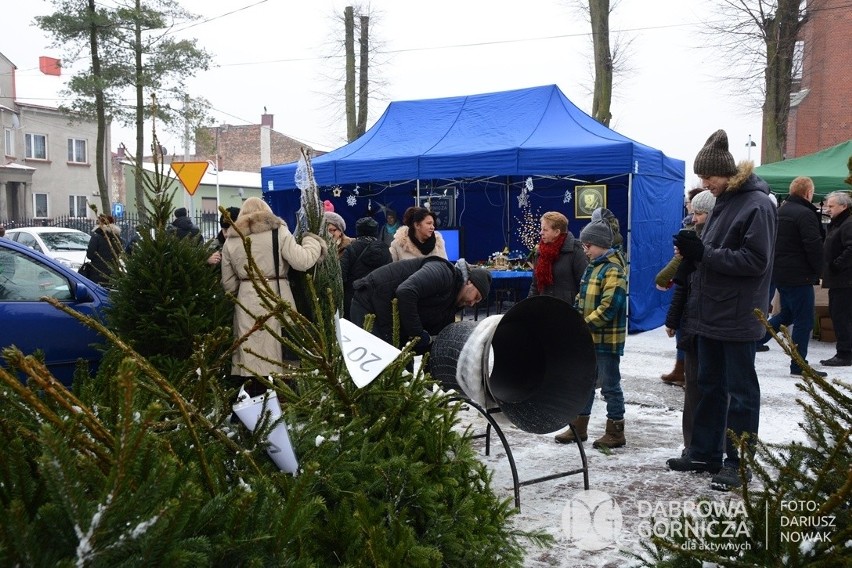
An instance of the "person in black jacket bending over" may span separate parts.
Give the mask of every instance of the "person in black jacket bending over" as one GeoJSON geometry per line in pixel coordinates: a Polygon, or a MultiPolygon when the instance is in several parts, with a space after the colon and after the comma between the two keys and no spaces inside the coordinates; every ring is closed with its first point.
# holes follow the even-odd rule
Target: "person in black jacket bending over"
{"type": "MultiPolygon", "coordinates": [[[[796,177],[790,185],[789,196],[779,208],[774,260],[773,276],[780,298],[780,312],[768,321],[776,332],[782,326],[793,326],[791,337],[803,359],[807,360],[809,339],[813,329],[815,300],[814,285],[819,284],[822,265],[824,237],[819,210],[811,203],[815,189],[812,179],[808,177],[796,177]]],[[[802,375],[802,370],[795,361],[790,360],[790,375],[802,375]]],[[[760,343],[764,344],[773,338],[768,332],[760,343]]],[[[824,376],[824,372],[814,371],[824,376]]]]}
{"type": "Polygon", "coordinates": [[[378,239],[378,223],[370,217],[363,217],[356,222],[356,238],[344,249],[340,259],[341,274],[343,283],[344,295],[344,317],[350,320],[350,306],[354,292],[353,285],[355,281],[366,276],[376,268],[391,263],[392,259],[388,244],[378,239]]]}
{"type": "Polygon", "coordinates": [[[370,274],[354,283],[354,294],[351,306],[351,322],[363,327],[365,315],[372,313],[376,316],[372,333],[387,342],[392,343],[393,325],[393,300],[397,298],[400,324],[400,337],[403,342],[413,338],[421,338],[415,352],[422,354],[428,351],[432,340],[431,336],[436,335],[445,327],[454,322],[456,313],[461,308],[475,305],[488,296],[490,290],[491,276],[486,269],[469,267],[463,258],[454,264],[440,257],[429,256],[420,258],[400,260],[373,270],[370,274]]]}

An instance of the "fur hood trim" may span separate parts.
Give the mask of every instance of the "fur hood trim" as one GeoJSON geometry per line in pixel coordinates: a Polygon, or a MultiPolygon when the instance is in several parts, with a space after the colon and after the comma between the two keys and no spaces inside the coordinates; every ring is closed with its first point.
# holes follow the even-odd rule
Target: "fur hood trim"
{"type": "Polygon", "coordinates": [[[114,224],[106,224],[100,226],[95,229],[95,233],[99,228],[101,231],[105,236],[108,232],[116,236],[121,236],[121,228],[114,224]]]}
{"type": "Polygon", "coordinates": [[[226,238],[239,238],[239,235],[235,229],[236,228],[245,235],[255,234],[274,230],[282,226],[286,228],[286,223],[281,219],[272,213],[264,210],[255,212],[239,216],[235,222],[234,227],[229,227],[226,233],[226,238]]]}
{"type": "Polygon", "coordinates": [[[739,190],[745,182],[752,174],[755,166],[753,161],[744,160],[737,164],[737,173],[729,179],[728,187],[727,187],[726,192],[733,192],[739,190]]]}

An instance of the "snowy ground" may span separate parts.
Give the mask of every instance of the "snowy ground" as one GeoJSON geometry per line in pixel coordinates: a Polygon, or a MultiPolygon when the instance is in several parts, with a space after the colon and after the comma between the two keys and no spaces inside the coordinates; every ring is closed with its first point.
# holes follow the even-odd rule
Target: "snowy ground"
{"type": "MultiPolygon", "coordinates": [[[[542,529],[555,536],[556,543],[548,549],[530,548],[524,565],[532,567],[618,567],[629,563],[621,551],[639,552],[644,520],[640,509],[648,504],[692,501],[702,497],[724,501],[737,496],[709,489],[709,475],[671,472],[665,465],[666,459],[680,455],[682,447],[681,420],[683,401],[683,388],[666,385],[659,376],[671,370],[675,356],[674,339],[668,338],[662,327],[651,331],[629,336],[621,363],[622,383],[626,401],[626,446],[606,454],[592,448],[591,441],[603,433],[606,418],[604,401],[598,396],[589,426],[589,441],[585,446],[589,463],[590,489],[603,492],[613,497],[621,513],[622,525],[613,545],[598,551],[582,550],[562,529],[562,517],[565,506],[583,490],[582,475],[574,475],[520,487],[521,512],[516,518],[517,527],[523,529],[542,529]]],[[[762,399],[759,434],[763,440],[778,443],[805,439],[799,424],[804,413],[796,402],[801,393],[795,386],[797,377],[789,376],[789,361],[776,343],[770,342],[771,351],[757,354],[757,369],[762,391],[762,399]]],[[[552,435],[532,435],[500,421],[517,465],[519,480],[524,481],[581,467],[577,446],[555,444],[552,435]]],[[[505,451],[495,436],[490,456],[482,458],[493,471],[495,490],[513,498],[512,479],[505,451]]],[[[818,360],[834,356],[834,344],[811,340],[809,359],[819,370],[818,360]]],[[[461,416],[478,432],[484,432],[486,422],[475,410],[467,410],[461,416]]],[[[852,368],[827,369],[830,377],[852,381],[852,368]]],[[[484,449],[484,439],[474,442],[484,449]]]]}

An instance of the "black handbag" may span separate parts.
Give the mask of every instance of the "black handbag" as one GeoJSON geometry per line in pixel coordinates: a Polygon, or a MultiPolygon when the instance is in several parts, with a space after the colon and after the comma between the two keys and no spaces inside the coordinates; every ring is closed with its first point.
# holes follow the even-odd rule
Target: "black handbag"
{"type": "Polygon", "coordinates": [[[87,278],[92,280],[94,275],[94,268],[91,262],[86,261],[78,268],[78,273],[87,278]]]}

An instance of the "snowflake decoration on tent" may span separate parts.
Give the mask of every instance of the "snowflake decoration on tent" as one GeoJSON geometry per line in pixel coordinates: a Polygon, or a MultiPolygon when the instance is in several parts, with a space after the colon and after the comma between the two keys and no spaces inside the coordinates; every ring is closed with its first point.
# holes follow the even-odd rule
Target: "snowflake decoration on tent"
{"type": "Polygon", "coordinates": [[[346,198],[346,202],[349,207],[354,207],[357,203],[357,199],[355,195],[350,195],[346,198]]]}
{"type": "Polygon", "coordinates": [[[528,192],[532,192],[534,187],[532,177],[527,177],[525,181],[525,190],[528,192]]]}
{"type": "Polygon", "coordinates": [[[571,190],[569,187],[568,190],[567,188],[563,197],[563,203],[567,204],[571,202],[572,198],[571,190]]]}
{"type": "Polygon", "coordinates": [[[523,209],[529,206],[529,198],[527,188],[526,190],[526,186],[521,192],[518,197],[518,207],[523,209]]]}
{"type": "Polygon", "coordinates": [[[309,186],[310,178],[305,159],[302,157],[299,161],[294,177],[294,181],[297,188],[301,190],[305,190],[309,186]]]}

